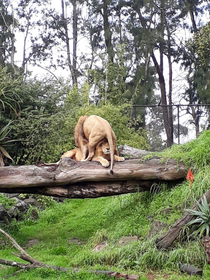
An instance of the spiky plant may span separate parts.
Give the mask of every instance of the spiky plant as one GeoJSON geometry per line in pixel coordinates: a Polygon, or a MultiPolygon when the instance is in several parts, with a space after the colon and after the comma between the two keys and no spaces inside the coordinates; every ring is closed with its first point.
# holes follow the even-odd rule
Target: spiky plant
{"type": "Polygon", "coordinates": [[[186,209],[187,212],[195,218],[188,223],[187,223],[186,227],[190,228],[191,236],[197,236],[202,237],[204,234],[205,232],[205,235],[209,235],[210,231],[210,210],[205,194],[201,200],[201,204],[197,201],[196,201],[198,208],[197,210],[191,209],[186,209]]]}
{"type": "Polygon", "coordinates": [[[4,162],[3,157],[4,156],[8,158],[13,161],[13,160],[9,154],[6,150],[5,147],[12,143],[13,142],[18,141],[16,140],[7,140],[7,137],[11,129],[10,130],[10,125],[12,122],[11,120],[7,125],[2,128],[1,127],[0,134],[0,166],[4,166],[4,162]]]}

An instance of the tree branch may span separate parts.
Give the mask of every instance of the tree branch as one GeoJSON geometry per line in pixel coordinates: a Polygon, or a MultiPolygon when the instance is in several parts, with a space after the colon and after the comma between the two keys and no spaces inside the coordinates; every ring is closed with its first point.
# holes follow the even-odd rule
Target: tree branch
{"type": "MultiPolygon", "coordinates": [[[[45,264],[34,259],[28,254],[24,251],[24,250],[11,236],[1,229],[0,228],[0,232],[6,236],[12,243],[15,248],[20,252],[20,255],[15,254],[15,255],[24,260],[30,262],[30,264],[19,263],[19,262],[0,259],[0,264],[19,268],[21,269],[17,273],[21,272],[21,270],[28,270],[28,269],[41,267],[45,268],[49,268],[60,271],[66,272],[67,271],[71,271],[78,272],[81,270],[77,269],[72,269],[64,267],[49,265],[45,264]]],[[[107,271],[103,271],[99,270],[95,271],[91,270],[87,270],[87,272],[88,272],[96,274],[103,274],[112,277],[134,280],[136,280],[140,277],[136,275],[131,275],[117,272],[107,271]]]]}

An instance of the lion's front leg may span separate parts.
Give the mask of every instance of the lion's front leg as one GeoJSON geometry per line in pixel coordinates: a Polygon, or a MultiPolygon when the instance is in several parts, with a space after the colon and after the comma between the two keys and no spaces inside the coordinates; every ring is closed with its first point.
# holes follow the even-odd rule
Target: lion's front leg
{"type": "Polygon", "coordinates": [[[92,160],[92,161],[96,161],[100,162],[103,167],[108,167],[109,165],[109,161],[100,156],[95,156],[97,157],[93,157],[92,160]]]}
{"type": "Polygon", "coordinates": [[[121,162],[126,160],[125,159],[124,157],[120,157],[116,155],[114,155],[114,157],[115,161],[121,162]]]}

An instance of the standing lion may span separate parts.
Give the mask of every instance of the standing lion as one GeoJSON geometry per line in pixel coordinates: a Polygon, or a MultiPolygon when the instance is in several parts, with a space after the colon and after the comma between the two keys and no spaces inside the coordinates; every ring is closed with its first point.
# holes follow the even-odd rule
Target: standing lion
{"type": "MultiPolygon", "coordinates": [[[[118,152],[116,146],[116,137],[109,123],[104,119],[100,117],[95,115],[89,116],[81,116],[79,119],[74,131],[74,137],[76,145],[82,152],[82,160],[87,161],[91,160],[94,156],[95,151],[97,144],[107,139],[108,144],[109,144],[111,164],[110,167],[110,171],[113,175],[113,167],[114,159],[116,159],[115,155],[118,156],[118,152]],[[86,159],[86,157],[88,151],[88,155],[86,159]],[[87,142],[88,140],[88,144],[86,144],[87,142]]],[[[122,161],[125,159],[120,157],[118,161],[122,161]]]]}

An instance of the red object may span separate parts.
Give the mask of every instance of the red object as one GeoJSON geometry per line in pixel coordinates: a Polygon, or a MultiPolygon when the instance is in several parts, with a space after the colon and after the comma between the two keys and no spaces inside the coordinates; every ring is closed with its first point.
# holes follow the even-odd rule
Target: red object
{"type": "Polygon", "coordinates": [[[193,182],[194,178],[193,174],[191,170],[191,168],[190,168],[187,175],[187,180],[191,181],[192,182],[193,182]]]}

